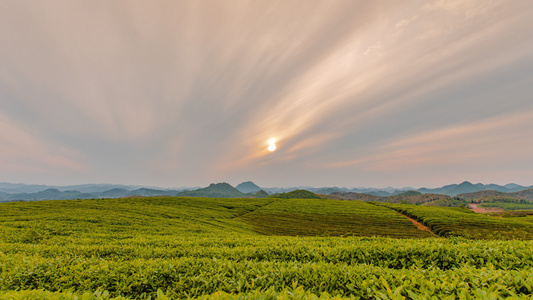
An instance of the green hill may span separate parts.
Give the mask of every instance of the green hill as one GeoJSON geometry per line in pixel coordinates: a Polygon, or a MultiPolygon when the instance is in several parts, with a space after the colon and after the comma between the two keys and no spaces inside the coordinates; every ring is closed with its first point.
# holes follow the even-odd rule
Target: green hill
{"type": "Polygon", "coordinates": [[[287,199],[321,199],[321,197],[314,193],[306,190],[295,190],[290,192],[277,194],[269,196],[270,198],[287,199]]]}
{"type": "Polygon", "coordinates": [[[129,195],[130,191],[125,189],[119,188],[113,188],[115,189],[111,189],[98,194],[98,197],[103,198],[115,198],[124,197],[125,195],[129,195]]]}
{"type": "Polygon", "coordinates": [[[403,192],[395,196],[417,196],[422,195],[422,193],[417,191],[410,190],[410,191],[403,192]]]}
{"type": "MultiPolygon", "coordinates": [[[[340,201],[336,200],[303,198],[295,199],[282,199],[278,198],[271,203],[241,217],[241,219],[252,225],[255,232],[268,235],[315,236],[383,236],[403,238],[422,238],[433,237],[428,232],[419,230],[403,216],[391,210],[360,201],[340,201]]],[[[295,193],[296,197],[301,194],[295,193]]]]}
{"type": "Polygon", "coordinates": [[[96,197],[92,194],[82,193],[78,191],[71,191],[69,190],[65,191],[61,191],[55,188],[50,188],[45,190],[33,193],[28,193],[12,194],[5,196],[6,200],[13,201],[21,200],[30,201],[34,201],[52,199],[64,200],[67,199],[86,199],[96,197]]]}
{"type": "Polygon", "coordinates": [[[269,195],[268,193],[263,190],[260,190],[255,193],[251,195],[255,197],[257,198],[261,198],[268,197],[269,195]]]}
{"type": "Polygon", "coordinates": [[[186,191],[178,193],[177,196],[200,197],[227,198],[233,198],[244,197],[247,195],[242,193],[227,183],[216,183],[218,184],[211,183],[208,187],[195,190],[191,191],[186,191]]]}
{"type": "Polygon", "coordinates": [[[428,227],[435,233],[441,236],[446,237],[457,236],[476,239],[533,239],[533,218],[503,218],[493,217],[483,214],[477,214],[465,208],[453,207],[444,207],[424,206],[381,203],[376,204],[394,209],[421,222],[428,227]]]}
{"type": "Polygon", "coordinates": [[[460,194],[456,196],[467,201],[478,202],[520,202],[521,199],[527,202],[533,202],[533,189],[528,189],[520,191],[508,193],[488,190],[471,193],[460,194]]]}
{"type": "Polygon", "coordinates": [[[458,206],[465,203],[463,201],[459,201],[459,203],[455,202],[452,197],[446,195],[436,194],[422,194],[418,192],[413,191],[400,194],[395,196],[391,196],[381,200],[381,201],[385,202],[394,203],[406,203],[424,205],[436,205],[441,204],[441,206],[458,206]]]}
{"type": "MultiPolygon", "coordinates": [[[[399,203],[405,203],[429,206],[457,206],[464,205],[467,203],[460,199],[441,194],[423,194],[417,191],[407,191],[397,195],[381,197],[367,194],[348,192],[335,192],[331,194],[331,198],[351,200],[356,200],[368,202],[371,201],[376,202],[399,203]]],[[[325,197],[329,198],[327,194],[325,197]]]]}
{"type": "Polygon", "coordinates": [[[163,190],[144,188],[140,188],[129,192],[129,195],[134,196],[146,196],[150,197],[157,196],[171,196],[176,194],[178,192],[175,190],[163,190]]]}
{"type": "Polygon", "coordinates": [[[59,239],[97,239],[101,235],[106,235],[115,239],[148,235],[178,235],[193,232],[218,235],[221,231],[233,233],[295,235],[351,235],[413,237],[428,237],[427,233],[419,230],[404,217],[390,209],[358,201],[343,201],[324,199],[237,198],[157,197],[135,198],[71,200],[6,203],[0,204],[0,219],[2,223],[0,239],[8,242],[53,243],[59,239]]]}
{"type": "Polygon", "coordinates": [[[255,193],[260,191],[262,189],[251,181],[247,181],[241,183],[235,187],[237,190],[243,193],[255,193]]]}
{"type": "Polygon", "coordinates": [[[347,192],[334,192],[330,194],[333,195],[342,199],[350,200],[369,201],[380,201],[383,197],[363,193],[347,192]]]}
{"type": "Polygon", "coordinates": [[[465,209],[324,199],[147,197],[135,198],[75,200],[0,203],[0,299],[310,299],[344,298],[365,299],[485,299],[529,299],[533,293],[531,282],[533,275],[533,248],[530,241],[501,241],[510,238],[533,239],[533,223],[531,217],[509,218],[495,218],[473,213],[465,209]],[[445,238],[440,238],[420,229],[400,212],[417,219],[445,238]],[[468,240],[472,238],[494,239],[498,241],[468,240]]]}

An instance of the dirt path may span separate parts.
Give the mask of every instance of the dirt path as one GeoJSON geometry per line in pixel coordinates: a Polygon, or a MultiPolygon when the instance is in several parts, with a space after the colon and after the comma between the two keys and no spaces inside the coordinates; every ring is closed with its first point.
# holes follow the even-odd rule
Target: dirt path
{"type": "Polygon", "coordinates": [[[435,236],[438,236],[432,232],[429,227],[426,226],[419,222],[414,219],[411,218],[404,215],[408,220],[412,223],[420,230],[426,231],[430,233],[435,236]]]}
{"type": "Polygon", "coordinates": [[[478,204],[474,204],[470,203],[469,205],[468,203],[468,208],[473,211],[477,213],[490,213],[503,212],[504,210],[499,208],[491,207],[484,208],[479,206],[478,204]]]}

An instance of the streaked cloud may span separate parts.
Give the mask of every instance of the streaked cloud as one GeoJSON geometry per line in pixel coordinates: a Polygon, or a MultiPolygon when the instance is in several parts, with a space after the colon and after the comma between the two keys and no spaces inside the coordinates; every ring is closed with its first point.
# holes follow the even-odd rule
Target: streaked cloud
{"type": "Polygon", "coordinates": [[[164,1],[156,2],[116,1],[62,1],[51,3],[22,0],[0,3],[0,110],[2,114],[0,180],[52,183],[111,182],[168,186],[205,185],[211,182],[253,180],[262,185],[343,185],[347,186],[420,185],[440,185],[456,179],[488,182],[533,184],[533,161],[527,153],[532,147],[530,114],[533,110],[533,32],[533,9],[528,1],[373,1],[234,1],[230,3],[207,1],[164,1]],[[268,152],[266,141],[273,136],[278,140],[276,152],[268,152]],[[15,159],[15,146],[21,148],[42,148],[44,152],[25,150],[15,159]],[[61,170],[51,182],[41,170],[61,170]],[[520,147],[504,147],[509,143],[520,147]]]}
{"type": "Polygon", "coordinates": [[[60,145],[49,143],[33,133],[31,129],[24,128],[24,125],[15,123],[5,116],[0,115],[0,141],[0,151],[2,158],[0,161],[0,169],[7,170],[16,176],[31,174],[33,176],[64,176],[65,173],[82,173],[87,171],[88,167],[83,164],[83,156],[79,153],[60,145]]]}
{"type": "Polygon", "coordinates": [[[514,130],[518,128],[533,128],[533,112],[506,115],[457,126],[428,131],[408,136],[402,136],[380,147],[375,148],[376,153],[360,160],[334,164],[330,167],[334,168],[359,164],[364,164],[367,169],[405,171],[413,167],[420,168],[442,166],[456,163],[471,165],[479,162],[484,165],[490,158],[497,162],[512,161],[521,162],[523,157],[533,150],[533,145],[529,141],[533,136],[533,132],[526,133],[514,130]]]}

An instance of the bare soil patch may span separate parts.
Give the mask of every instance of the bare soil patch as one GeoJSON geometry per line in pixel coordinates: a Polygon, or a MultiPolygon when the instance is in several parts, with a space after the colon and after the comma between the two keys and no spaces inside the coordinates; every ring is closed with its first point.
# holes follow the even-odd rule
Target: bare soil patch
{"type": "Polygon", "coordinates": [[[408,220],[412,223],[420,230],[426,231],[434,235],[435,235],[431,230],[430,228],[417,221],[416,220],[411,218],[404,215],[408,220]]]}
{"type": "Polygon", "coordinates": [[[494,213],[503,212],[504,210],[500,208],[490,207],[479,207],[479,205],[478,204],[474,204],[470,203],[472,204],[468,204],[468,208],[472,211],[476,212],[477,213],[494,213]]]}

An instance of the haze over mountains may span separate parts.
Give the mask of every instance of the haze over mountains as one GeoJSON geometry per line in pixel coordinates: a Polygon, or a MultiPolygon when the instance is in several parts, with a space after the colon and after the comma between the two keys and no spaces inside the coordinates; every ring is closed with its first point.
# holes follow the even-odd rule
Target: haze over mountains
{"type": "Polygon", "coordinates": [[[227,183],[212,184],[204,188],[179,188],[167,189],[155,187],[149,187],[134,185],[91,184],[64,186],[31,185],[25,184],[0,183],[0,202],[26,200],[24,201],[101,198],[116,198],[132,196],[180,196],[203,197],[264,197],[270,194],[282,193],[300,189],[304,189],[319,194],[356,193],[382,197],[398,195],[407,191],[416,191],[422,194],[438,194],[450,196],[455,196],[461,194],[485,191],[494,191],[491,193],[513,193],[533,188],[512,183],[504,185],[463,182],[464,183],[447,185],[439,188],[422,188],[418,189],[408,188],[374,188],[316,187],[263,188],[250,181],[246,181],[234,187],[227,183]]]}
{"type": "Polygon", "coordinates": [[[251,191],[246,193],[241,191],[227,183],[222,183],[212,184],[205,188],[198,189],[189,191],[184,191],[177,194],[177,196],[198,197],[230,198],[249,197],[256,197],[261,198],[269,195],[266,192],[260,189],[256,191],[254,187],[258,187],[254,184],[250,182],[249,183],[245,183],[239,185],[240,189],[245,191],[251,191]],[[243,189],[243,184],[245,188],[243,189]]]}

